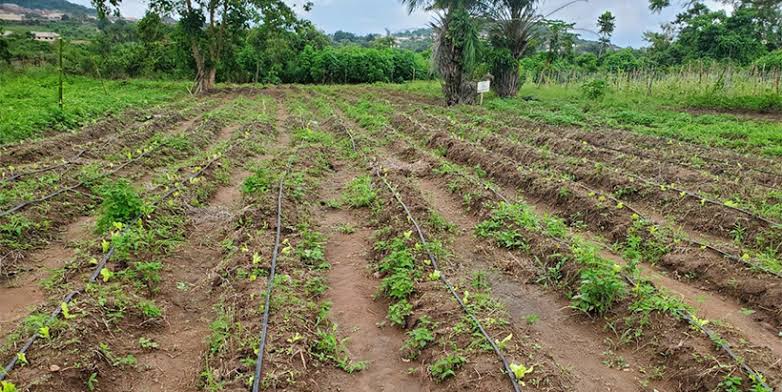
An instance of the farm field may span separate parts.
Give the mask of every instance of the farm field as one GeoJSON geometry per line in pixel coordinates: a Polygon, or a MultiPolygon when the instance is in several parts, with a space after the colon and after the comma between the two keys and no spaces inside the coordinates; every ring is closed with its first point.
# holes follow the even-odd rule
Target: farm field
{"type": "MultiPolygon", "coordinates": [[[[0,149],[0,356],[0,379],[10,391],[245,391],[255,386],[264,391],[765,391],[782,390],[782,143],[777,119],[691,113],[673,104],[663,115],[651,115],[659,106],[627,104],[626,116],[609,118],[616,96],[588,110],[560,91],[522,90],[520,94],[547,95],[545,102],[488,98],[484,106],[444,106],[433,81],[396,85],[224,87],[200,98],[187,97],[178,86],[144,82],[119,106],[91,106],[67,132],[52,132],[49,119],[20,115],[24,123],[0,125],[25,131],[8,138],[0,149]]],[[[98,92],[82,99],[100,101],[98,92]]]]}

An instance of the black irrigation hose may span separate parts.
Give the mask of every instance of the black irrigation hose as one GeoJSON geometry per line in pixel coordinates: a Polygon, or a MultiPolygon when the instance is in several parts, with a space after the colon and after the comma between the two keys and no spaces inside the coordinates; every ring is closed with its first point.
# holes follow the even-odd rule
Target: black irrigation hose
{"type": "Polygon", "coordinates": [[[265,296],[265,301],[261,332],[252,388],[253,392],[259,392],[263,371],[263,362],[266,343],[268,332],[268,326],[270,311],[270,302],[276,270],[277,260],[280,245],[281,235],[282,205],[284,182],[289,169],[286,169],[286,171],[280,179],[277,201],[276,230],[275,239],[269,276],[267,280],[267,286],[265,296]]]}
{"type": "MultiPolygon", "coordinates": [[[[728,342],[719,339],[719,335],[701,323],[697,322],[694,315],[688,311],[675,312],[692,326],[700,330],[710,339],[715,342],[720,342],[716,344],[736,363],[739,364],[742,371],[768,390],[773,391],[763,380],[762,375],[749,366],[744,359],[735,354],[728,342]]],[[[478,184],[490,191],[505,203],[511,203],[508,199],[497,190],[485,183],[478,184]]],[[[419,227],[407,208],[390,186],[390,185],[381,175],[381,178],[389,188],[396,198],[405,209],[410,219],[418,229],[419,227]]],[[[622,274],[623,278],[632,285],[636,284],[634,280],[626,274],[622,274]]],[[[518,388],[515,378],[512,372],[508,372],[514,384],[514,388],[518,388]]],[[[552,237],[551,239],[563,245],[568,245],[565,241],[552,237]]],[[[473,179],[466,175],[457,171],[458,174],[475,183],[473,179]]],[[[491,339],[487,338],[492,343],[492,347],[497,351],[496,347],[491,339]]],[[[654,283],[648,282],[656,290],[658,290],[654,283]]],[[[458,295],[454,294],[461,305],[462,303],[458,295]]],[[[348,134],[352,140],[352,136],[348,130],[348,134]]],[[[420,230],[418,236],[423,236],[420,230]]],[[[434,256],[430,253],[430,260],[434,256]]],[[[395,132],[393,128],[387,127],[391,130],[395,132]]],[[[441,274],[441,280],[445,276],[441,274]]],[[[506,363],[503,356],[504,365],[506,363]]],[[[433,265],[436,265],[433,259],[433,265]]]]}
{"type": "Polygon", "coordinates": [[[444,272],[439,269],[437,257],[426,247],[427,243],[423,230],[415,219],[407,206],[385,177],[380,172],[376,167],[375,169],[375,175],[379,177],[385,184],[394,197],[404,210],[408,218],[412,223],[416,230],[420,240],[426,251],[434,269],[440,272],[440,280],[447,288],[465,313],[478,328],[484,337],[489,343],[497,355],[501,360],[506,373],[511,382],[515,392],[521,392],[518,382],[506,358],[495,342],[485,329],[477,318],[469,311],[464,303],[446,277],[444,272]]]}
{"type": "MultiPolygon", "coordinates": [[[[19,360],[20,355],[26,355],[27,351],[31,348],[35,341],[41,338],[40,334],[37,330],[33,335],[28,338],[22,347],[13,357],[0,372],[0,381],[4,380],[7,376],[15,367],[19,360]]],[[[63,305],[68,306],[75,297],[83,292],[85,287],[69,292],[63,299],[58,307],[52,312],[47,320],[46,325],[49,325],[61,315],[63,311],[63,305]]],[[[95,282],[115,251],[115,245],[111,245],[108,251],[102,258],[96,266],[89,278],[88,284],[95,282]]],[[[223,154],[213,158],[201,169],[195,173],[180,181],[178,185],[183,185],[202,174],[226,153],[239,144],[239,140],[226,149],[223,154]]],[[[160,204],[178,190],[177,185],[171,190],[163,195],[155,204],[160,204]]],[[[130,226],[126,225],[121,234],[126,233],[130,226]]],[[[139,219],[142,215],[137,215],[132,221],[139,219]]]]}
{"type": "MultiPolygon", "coordinates": [[[[381,179],[398,202],[403,208],[408,218],[413,224],[416,230],[420,240],[425,249],[434,269],[440,272],[440,280],[447,288],[465,313],[478,328],[502,362],[505,372],[510,380],[513,388],[514,392],[521,392],[519,384],[514,372],[510,369],[510,365],[502,352],[477,318],[469,311],[464,303],[448,280],[444,272],[439,270],[439,264],[436,257],[426,246],[427,242],[422,229],[411,213],[407,206],[391,185],[378,169],[374,167],[374,174],[381,179]]],[[[346,127],[345,131],[349,137],[354,151],[357,152],[355,141],[353,135],[346,127]]],[[[257,392],[257,390],[252,391],[257,392]]]]}
{"type": "Polygon", "coordinates": [[[22,177],[31,175],[38,174],[57,169],[61,167],[72,165],[77,163],[76,161],[85,153],[89,150],[83,149],[73,157],[67,160],[62,163],[42,168],[29,171],[16,173],[11,176],[7,178],[0,179],[0,185],[8,183],[13,182],[22,177]]]}
{"type": "MultiPolygon", "coordinates": [[[[698,247],[704,247],[709,250],[728,260],[741,263],[749,267],[774,276],[782,278],[782,273],[769,269],[761,265],[756,264],[711,245],[687,237],[682,240],[698,247]]],[[[580,187],[587,191],[596,195],[604,196],[617,204],[621,202],[627,209],[647,221],[652,222],[658,225],[657,223],[635,208],[610,194],[596,190],[580,182],[572,181],[572,185],[580,187]]],[[[774,222],[758,216],[749,211],[734,207],[730,207],[745,213],[764,221],[772,225],[779,225],[774,222]]],[[[405,115],[406,118],[420,127],[424,127],[420,122],[408,115],[405,115]]],[[[723,204],[715,201],[709,201],[712,203],[721,205],[723,204]]],[[[476,146],[477,148],[484,149],[482,146],[476,146]]],[[[697,195],[692,196],[697,198],[697,195]]]]}
{"type": "MultiPolygon", "coordinates": [[[[0,212],[0,218],[1,218],[19,211],[28,207],[51,199],[61,194],[75,190],[86,184],[83,180],[77,183],[77,184],[60,189],[49,194],[36,199],[25,201],[9,209],[0,212]]],[[[163,144],[158,144],[158,145],[144,152],[138,156],[125,162],[112,170],[101,175],[96,178],[97,179],[105,178],[114,174],[154,152],[161,148],[163,144]]]]}
{"type": "MultiPolygon", "coordinates": [[[[762,375],[747,364],[745,360],[734,353],[730,344],[720,338],[719,334],[706,327],[703,323],[696,321],[696,317],[690,312],[686,310],[678,310],[673,312],[686,321],[692,326],[700,330],[711,340],[716,344],[736,363],[740,365],[740,367],[745,374],[753,378],[756,382],[760,382],[768,390],[773,391],[763,380],[762,375]]],[[[492,192],[505,203],[510,203],[510,201],[498,191],[487,184],[479,183],[485,188],[492,192]]],[[[638,283],[633,278],[626,274],[622,273],[622,277],[630,284],[634,286],[638,283]]],[[[554,241],[564,246],[570,246],[566,241],[553,237],[549,237],[554,241]]],[[[473,179],[462,173],[458,173],[470,181],[476,183],[473,179]]],[[[648,282],[656,291],[660,291],[652,282],[648,282]]]]}

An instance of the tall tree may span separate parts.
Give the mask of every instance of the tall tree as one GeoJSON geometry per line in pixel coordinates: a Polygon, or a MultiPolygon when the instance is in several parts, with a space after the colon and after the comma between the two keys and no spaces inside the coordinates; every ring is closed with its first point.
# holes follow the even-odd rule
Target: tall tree
{"type": "Polygon", "coordinates": [[[519,66],[519,61],[527,52],[538,30],[537,26],[541,19],[537,12],[537,0],[494,0],[488,15],[492,22],[490,29],[490,36],[491,44],[495,48],[492,58],[492,73],[494,77],[494,90],[501,97],[515,97],[521,85],[519,66]]]}
{"type": "Polygon", "coordinates": [[[548,33],[547,44],[548,48],[547,55],[547,62],[549,65],[565,55],[572,54],[575,36],[571,31],[575,26],[575,23],[569,23],[559,20],[546,20],[545,22],[548,29],[548,33]]]}
{"type": "Polygon", "coordinates": [[[440,12],[432,26],[435,34],[432,56],[433,68],[443,77],[443,90],[448,105],[474,102],[476,94],[475,87],[470,84],[469,76],[475,62],[476,48],[478,44],[479,38],[475,17],[485,10],[487,2],[482,0],[400,0],[407,5],[410,13],[418,9],[440,12]]]}
{"type": "MultiPolygon", "coordinates": [[[[275,23],[282,25],[290,24],[297,19],[292,9],[282,0],[150,0],[149,5],[152,10],[165,15],[176,14],[180,16],[179,22],[189,42],[190,49],[196,68],[195,84],[193,89],[196,94],[205,93],[215,85],[217,72],[228,43],[232,42],[232,36],[248,27],[249,22],[259,20],[260,15],[272,15],[275,23]]],[[[101,17],[118,7],[122,0],[93,0],[93,4],[101,17]]],[[[309,2],[304,5],[305,10],[309,10],[313,4],[309,2]]]]}
{"type": "Polygon", "coordinates": [[[599,34],[600,36],[599,41],[601,46],[600,49],[600,56],[602,56],[610,44],[612,35],[615,30],[616,24],[616,18],[610,11],[606,11],[598,18],[597,25],[599,29],[599,34]]]}

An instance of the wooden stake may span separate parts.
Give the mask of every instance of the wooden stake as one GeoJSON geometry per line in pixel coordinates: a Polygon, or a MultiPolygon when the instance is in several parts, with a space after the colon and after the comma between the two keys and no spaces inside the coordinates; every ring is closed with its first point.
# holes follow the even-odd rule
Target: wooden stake
{"type": "Polygon", "coordinates": [[[63,65],[63,41],[60,36],[59,43],[59,103],[59,107],[62,112],[64,106],[63,95],[63,72],[64,74],[63,65]]]}

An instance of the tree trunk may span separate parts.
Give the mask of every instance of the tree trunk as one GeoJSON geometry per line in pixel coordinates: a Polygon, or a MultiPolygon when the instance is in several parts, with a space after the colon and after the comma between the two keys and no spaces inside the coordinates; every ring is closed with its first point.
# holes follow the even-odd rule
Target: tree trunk
{"type": "Polygon", "coordinates": [[[454,47],[453,43],[449,39],[444,37],[440,48],[443,52],[440,55],[440,72],[443,79],[443,92],[448,106],[460,104],[474,104],[477,91],[477,87],[474,83],[470,83],[468,77],[465,72],[463,62],[463,55],[458,48],[454,47]]]}
{"type": "Polygon", "coordinates": [[[494,73],[494,90],[499,97],[506,98],[511,98],[516,96],[521,85],[521,79],[519,73],[518,67],[500,67],[499,69],[495,69],[494,73]]]}
{"type": "Polygon", "coordinates": [[[194,55],[197,71],[193,91],[194,95],[202,95],[207,93],[214,87],[216,78],[216,67],[213,65],[207,65],[203,57],[201,57],[199,52],[194,49],[194,55]],[[200,55],[196,55],[197,52],[200,55]]]}

